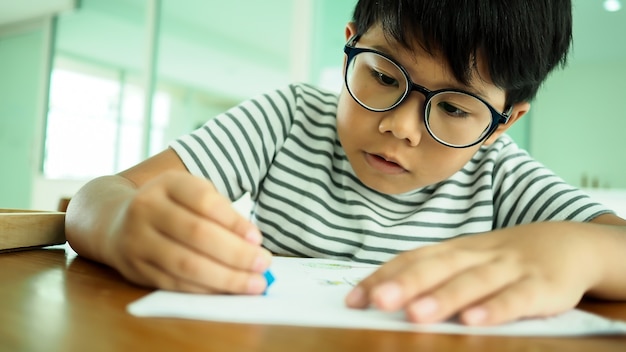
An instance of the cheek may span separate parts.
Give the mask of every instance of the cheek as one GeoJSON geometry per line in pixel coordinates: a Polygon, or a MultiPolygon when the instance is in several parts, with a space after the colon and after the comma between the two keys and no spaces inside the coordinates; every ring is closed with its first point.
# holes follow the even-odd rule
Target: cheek
{"type": "Polygon", "coordinates": [[[433,170],[437,170],[436,178],[440,180],[445,180],[463,168],[471,159],[479,147],[464,148],[460,149],[451,148],[440,145],[435,149],[431,149],[428,158],[431,162],[431,165],[433,165],[433,170]],[[434,167],[436,164],[439,167],[434,167]]]}
{"type": "Polygon", "coordinates": [[[367,116],[372,113],[364,109],[354,101],[344,89],[338,101],[337,118],[337,129],[340,141],[345,148],[350,146],[346,145],[361,139],[364,139],[365,135],[377,130],[372,130],[372,123],[376,124],[376,118],[372,116],[367,116]]]}

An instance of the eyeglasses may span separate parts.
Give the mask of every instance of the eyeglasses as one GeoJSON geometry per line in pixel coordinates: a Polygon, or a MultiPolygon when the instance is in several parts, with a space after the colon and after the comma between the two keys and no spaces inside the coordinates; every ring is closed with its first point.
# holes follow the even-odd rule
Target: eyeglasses
{"type": "Polygon", "coordinates": [[[376,112],[384,112],[395,108],[408,98],[412,91],[417,91],[425,95],[424,110],[424,121],[429,134],[440,143],[450,147],[459,148],[470,147],[483,141],[495,131],[499,124],[507,124],[513,106],[508,108],[506,112],[500,113],[488,103],[479,97],[471,93],[454,89],[445,89],[432,91],[411,81],[407,72],[400,64],[383,53],[372,49],[354,47],[359,37],[355,36],[345,45],[344,50],[347,55],[347,66],[345,72],[345,81],[347,89],[354,100],[366,109],[376,112]]]}

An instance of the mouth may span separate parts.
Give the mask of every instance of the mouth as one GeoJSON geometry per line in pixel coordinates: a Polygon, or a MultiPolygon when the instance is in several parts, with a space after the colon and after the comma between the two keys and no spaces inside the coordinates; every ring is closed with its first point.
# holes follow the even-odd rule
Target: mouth
{"type": "Polygon", "coordinates": [[[389,159],[384,156],[376,154],[365,153],[365,159],[368,164],[373,168],[378,171],[385,174],[394,175],[409,172],[397,162],[392,159],[389,159]]]}

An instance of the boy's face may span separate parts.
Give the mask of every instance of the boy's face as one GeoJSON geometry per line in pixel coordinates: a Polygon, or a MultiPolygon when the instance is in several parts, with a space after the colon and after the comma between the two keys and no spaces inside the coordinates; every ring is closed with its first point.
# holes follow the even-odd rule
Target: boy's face
{"type": "MultiPolygon", "coordinates": [[[[338,103],[337,125],[340,141],[356,174],[365,185],[380,192],[391,194],[403,193],[445,180],[458,171],[470,160],[481,144],[465,148],[454,148],[443,145],[431,137],[426,128],[424,121],[424,95],[413,91],[408,98],[394,109],[384,112],[374,112],[366,109],[356,102],[347,91],[344,84],[338,103]]],[[[505,92],[491,83],[488,74],[482,67],[480,57],[477,60],[479,71],[469,87],[460,84],[449,70],[445,61],[427,53],[418,45],[413,45],[413,51],[408,51],[398,44],[388,42],[379,26],[375,26],[359,38],[356,46],[381,51],[393,58],[405,68],[412,81],[431,90],[454,88],[477,94],[499,111],[505,110],[505,92]]],[[[507,128],[527,111],[530,106],[526,103],[515,105],[509,123],[501,126],[483,143],[490,144],[507,128]]],[[[346,30],[346,39],[351,38],[355,33],[354,26],[350,23],[346,30]]]]}

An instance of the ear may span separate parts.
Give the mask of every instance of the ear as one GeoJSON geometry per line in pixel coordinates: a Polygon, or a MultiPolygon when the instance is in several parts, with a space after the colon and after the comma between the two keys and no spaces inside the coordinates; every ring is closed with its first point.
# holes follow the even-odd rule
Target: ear
{"type": "Polygon", "coordinates": [[[512,110],[512,112],[508,122],[505,124],[500,124],[497,128],[491,135],[491,136],[484,141],[483,145],[490,145],[501,135],[517,121],[523,116],[530,110],[530,103],[526,102],[520,102],[522,103],[515,104],[512,110]]]}
{"type": "Polygon", "coordinates": [[[346,42],[355,35],[356,35],[356,26],[354,22],[348,22],[345,29],[346,42]]]}
{"type": "MultiPolygon", "coordinates": [[[[356,36],[356,26],[354,22],[348,22],[345,29],[346,42],[350,40],[355,34],[356,36]]],[[[343,69],[345,72],[346,67],[347,55],[343,55],[343,69]]]]}

